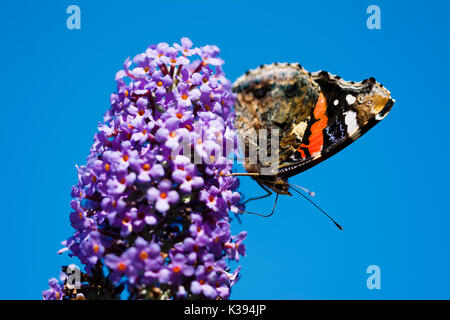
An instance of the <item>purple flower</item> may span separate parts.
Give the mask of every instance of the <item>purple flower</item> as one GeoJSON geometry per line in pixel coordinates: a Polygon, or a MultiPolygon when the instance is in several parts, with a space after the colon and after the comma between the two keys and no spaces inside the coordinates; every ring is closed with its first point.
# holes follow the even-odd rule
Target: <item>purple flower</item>
{"type": "Polygon", "coordinates": [[[187,65],[189,62],[190,61],[186,58],[182,56],[177,57],[171,56],[173,57],[162,57],[161,60],[164,63],[171,66],[187,65]]]}
{"type": "Polygon", "coordinates": [[[160,163],[155,163],[155,160],[150,158],[140,158],[136,159],[130,160],[130,164],[137,173],[137,180],[140,182],[148,182],[154,179],[156,179],[164,176],[165,172],[163,167],[160,163]]]}
{"type": "Polygon", "coordinates": [[[190,90],[190,85],[184,82],[180,82],[178,85],[177,90],[177,98],[179,106],[188,107],[192,106],[192,102],[197,100],[200,98],[201,94],[200,90],[196,89],[190,90]]]}
{"type": "Polygon", "coordinates": [[[246,248],[244,244],[242,243],[244,239],[245,239],[247,235],[247,231],[243,231],[237,236],[231,237],[231,240],[235,240],[235,242],[229,242],[225,243],[225,247],[228,249],[227,251],[230,258],[234,260],[239,261],[239,257],[240,255],[245,257],[246,253],[246,248]]]}
{"type": "Polygon", "coordinates": [[[48,283],[49,283],[50,289],[45,290],[42,292],[43,300],[62,300],[63,296],[62,288],[59,284],[58,280],[55,278],[51,278],[48,283]]]}
{"type": "Polygon", "coordinates": [[[82,241],[81,246],[81,251],[84,257],[85,256],[88,263],[93,266],[97,263],[98,259],[102,257],[105,251],[105,247],[103,245],[101,240],[101,236],[98,231],[93,231],[82,241]]]}
{"type": "Polygon", "coordinates": [[[217,296],[217,292],[215,288],[209,283],[207,275],[207,271],[205,270],[204,266],[199,266],[195,272],[196,280],[194,280],[191,284],[191,290],[194,295],[203,295],[207,298],[211,299],[215,299],[217,296]]]}
{"type": "Polygon", "coordinates": [[[75,292],[63,291],[56,279],[51,280],[50,289],[43,292],[44,299],[72,299],[95,296],[101,292],[112,298],[119,298],[122,290],[127,290],[131,299],[189,299],[199,297],[210,299],[229,299],[231,286],[237,281],[240,268],[230,275],[227,259],[236,260],[245,255],[244,233],[232,237],[230,230],[230,212],[237,214],[242,208],[236,177],[227,176],[233,165],[229,155],[236,147],[233,106],[234,98],[229,80],[224,75],[218,47],[209,45],[197,49],[188,38],[182,38],[179,44],[170,45],[166,43],[149,46],[144,52],[125,60],[123,67],[116,75],[117,90],[110,95],[111,108],[106,112],[96,134],[85,165],[77,167],[78,182],[71,190],[72,197],[70,219],[75,233],[64,242],[65,248],[60,251],[79,258],[84,267],[83,279],[90,283],[75,292]]]}
{"type": "Polygon", "coordinates": [[[217,57],[217,56],[220,52],[219,48],[217,46],[213,45],[209,45],[202,47],[200,50],[200,56],[202,57],[204,65],[205,64],[210,64],[215,66],[219,66],[223,64],[224,62],[222,59],[217,57]]]}
{"type": "Polygon", "coordinates": [[[168,267],[171,271],[170,283],[174,284],[178,284],[182,281],[182,276],[189,277],[193,275],[195,270],[192,266],[187,264],[188,260],[183,254],[179,253],[178,253],[171,257],[171,261],[172,261],[168,266],[168,267]]]}
{"type": "Polygon", "coordinates": [[[132,262],[133,254],[134,252],[127,250],[121,256],[117,256],[113,254],[106,254],[104,261],[106,266],[111,269],[111,280],[116,283],[119,281],[122,276],[127,275],[133,275],[134,269],[132,262]]]}
{"type": "Polygon", "coordinates": [[[180,45],[176,43],[174,45],[175,48],[179,50],[182,55],[187,56],[191,56],[197,54],[198,50],[196,49],[191,49],[193,44],[191,40],[188,38],[185,37],[181,38],[181,45],[180,45]]]}
{"type": "Polygon", "coordinates": [[[170,190],[172,186],[172,181],[165,179],[158,184],[158,188],[152,188],[148,189],[147,194],[147,199],[152,202],[155,202],[155,207],[159,212],[164,213],[170,209],[170,205],[178,201],[179,197],[178,193],[174,190],[170,190]]]}
{"type": "Polygon", "coordinates": [[[209,190],[204,189],[200,191],[200,200],[204,202],[208,208],[216,212],[222,209],[226,204],[220,194],[220,190],[215,186],[211,186],[209,190]]]}
{"type": "Polygon", "coordinates": [[[179,187],[182,192],[188,193],[192,192],[192,188],[197,188],[203,185],[204,181],[202,177],[198,176],[197,173],[196,166],[190,163],[190,159],[184,156],[178,156],[174,161],[175,167],[172,174],[173,181],[180,183],[179,187]]]}

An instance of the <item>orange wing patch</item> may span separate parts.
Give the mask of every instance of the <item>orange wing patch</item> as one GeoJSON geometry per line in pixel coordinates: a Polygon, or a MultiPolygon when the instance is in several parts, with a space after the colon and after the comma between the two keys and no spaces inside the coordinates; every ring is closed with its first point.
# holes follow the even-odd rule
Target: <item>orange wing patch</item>
{"type": "Polygon", "coordinates": [[[305,154],[302,148],[307,148],[311,156],[315,156],[317,153],[321,152],[324,144],[323,131],[328,125],[328,119],[325,113],[327,108],[326,99],[321,92],[313,112],[314,117],[315,121],[311,126],[310,130],[311,134],[309,137],[309,145],[301,144],[297,150],[301,155],[302,159],[306,158],[305,154]]]}

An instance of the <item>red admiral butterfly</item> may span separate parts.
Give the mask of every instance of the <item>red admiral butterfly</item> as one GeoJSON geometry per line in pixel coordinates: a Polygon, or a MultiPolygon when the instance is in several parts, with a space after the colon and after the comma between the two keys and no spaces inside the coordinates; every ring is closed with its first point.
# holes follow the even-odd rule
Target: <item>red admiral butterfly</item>
{"type": "Polygon", "coordinates": [[[271,195],[270,189],[278,194],[291,195],[289,191],[292,185],[288,184],[288,178],[312,167],[335,154],[353,142],[384,118],[390,111],[395,101],[390,97],[390,92],[372,77],[361,82],[345,81],[339,77],[324,71],[309,73],[299,64],[275,63],[270,65],[263,65],[256,69],[249,71],[234,82],[233,90],[236,94],[236,128],[240,136],[247,140],[254,137],[261,129],[266,129],[268,133],[277,128],[279,133],[279,144],[276,170],[269,174],[262,174],[262,168],[271,167],[272,163],[258,161],[252,163],[245,156],[244,167],[248,173],[242,175],[250,175],[271,195]]]}

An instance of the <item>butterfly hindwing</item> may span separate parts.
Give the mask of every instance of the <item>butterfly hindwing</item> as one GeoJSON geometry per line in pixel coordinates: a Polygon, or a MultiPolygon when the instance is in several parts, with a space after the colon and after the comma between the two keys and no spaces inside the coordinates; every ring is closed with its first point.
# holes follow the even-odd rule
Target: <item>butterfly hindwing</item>
{"type": "MultiPolygon", "coordinates": [[[[236,94],[236,128],[239,134],[247,144],[255,144],[255,138],[260,134],[262,129],[269,135],[276,129],[280,132],[280,146],[278,163],[284,163],[293,145],[297,144],[298,137],[304,134],[320,92],[318,84],[313,81],[310,74],[297,64],[273,64],[262,66],[255,70],[250,71],[235,81],[233,89],[236,94]]],[[[245,163],[248,172],[259,172],[261,163],[254,165],[245,163]]],[[[265,162],[266,167],[271,165],[265,162]]]]}

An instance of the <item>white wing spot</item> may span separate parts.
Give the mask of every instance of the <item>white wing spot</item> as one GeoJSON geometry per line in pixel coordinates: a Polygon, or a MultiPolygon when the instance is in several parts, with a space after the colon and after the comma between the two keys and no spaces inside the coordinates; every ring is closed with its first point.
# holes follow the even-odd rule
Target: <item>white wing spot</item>
{"type": "Polygon", "coordinates": [[[336,100],[335,99],[333,103],[336,107],[339,103],[339,100],[337,99],[336,100]]]}
{"type": "Polygon", "coordinates": [[[382,116],[379,112],[377,115],[376,113],[375,119],[378,121],[382,121],[380,120],[384,119],[384,117],[388,114],[386,113],[383,115],[382,116]]]}
{"type": "Polygon", "coordinates": [[[346,96],[346,100],[349,105],[351,105],[356,102],[356,97],[352,96],[354,95],[349,94],[346,96]]]}
{"type": "Polygon", "coordinates": [[[301,122],[293,127],[292,132],[299,140],[302,140],[305,132],[307,128],[307,123],[304,121],[301,122]]]}
{"type": "Polygon", "coordinates": [[[344,113],[345,117],[345,122],[347,126],[347,131],[349,136],[351,136],[359,130],[359,127],[357,121],[357,116],[356,112],[352,111],[349,111],[344,113]]]}

